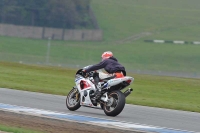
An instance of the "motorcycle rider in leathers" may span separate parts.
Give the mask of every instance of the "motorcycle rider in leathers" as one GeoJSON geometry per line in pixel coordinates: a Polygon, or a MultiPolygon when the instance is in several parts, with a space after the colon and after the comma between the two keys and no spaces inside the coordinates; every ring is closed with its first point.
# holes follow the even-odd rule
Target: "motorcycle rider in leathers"
{"type": "MultiPolygon", "coordinates": [[[[125,67],[121,65],[115,57],[113,57],[113,53],[111,51],[107,51],[102,54],[102,61],[97,64],[93,65],[90,67],[83,70],[83,74],[86,76],[89,72],[101,69],[105,68],[103,69],[108,73],[108,77],[110,75],[115,75],[115,78],[120,78],[126,76],[126,74],[125,67]]],[[[98,74],[100,73],[94,73],[93,78],[94,78],[94,82],[96,89],[95,95],[95,99],[97,100],[101,97],[102,93],[101,95],[101,90],[102,88],[98,84],[100,80],[101,75],[98,74]]]]}

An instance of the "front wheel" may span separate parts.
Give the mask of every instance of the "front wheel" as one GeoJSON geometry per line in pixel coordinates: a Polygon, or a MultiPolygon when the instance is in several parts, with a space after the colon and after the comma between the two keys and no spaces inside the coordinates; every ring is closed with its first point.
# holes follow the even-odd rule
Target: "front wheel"
{"type": "Polygon", "coordinates": [[[116,116],[121,113],[121,112],[124,108],[125,104],[125,97],[123,93],[121,91],[117,90],[118,91],[114,91],[108,94],[110,95],[108,95],[109,99],[108,103],[106,103],[103,107],[105,114],[109,116],[116,116]]]}
{"type": "Polygon", "coordinates": [[[77,88],[73,87],[73,88],[69,93],[67,96],[66,101],[66,105],[69,110],[74,111],[80,108],[81,104],[80,106],[80,94],[77,88]]]}

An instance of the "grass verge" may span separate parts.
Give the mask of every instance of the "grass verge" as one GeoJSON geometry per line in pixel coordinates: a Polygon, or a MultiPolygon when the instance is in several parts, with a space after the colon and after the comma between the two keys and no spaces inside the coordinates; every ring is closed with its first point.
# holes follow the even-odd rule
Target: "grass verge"
{"type": "MultiPolygon", "coordinates": [[[[173,77],[155,76],[147,75],[127,74],[134,77],[135,79],[134,83],[129,86],[134,89],[133,93],[127,98],[127,103],[141,105],[157,107],[189,111],[200,112],[200,84],[199,79],[180,78],[173,77]]],[[[76,71],[75,69],[70,69],[58,67],[49,67],[32,65],[28,65],[13,63],[0,62],[0,87],[29,91],[47,93],[61,95],[66,95],[71,89],[74,84],[74,75],[76,71]]]]}
{"type": "Polygon", "coordinates": [[[42,133],[42,132],[30,130],[30,129],[19,128],[17,127],[12,127],[4,125],[0,125],[0,131],[2,131],[14,133],[42,133]]]}
{"type": "Polygon", "coordinates": [[[150,0],[146,1],[136,0],[124,0],[126,1],[118,0],[92,0],[91,4],[101,29],[103,29],[104,33],[104,40],[107,41],[128,39],[137,34],[143,33],[147,32],[152,34],[148,36],[143,38],[155,39],[178,40],[186,40],[190,41],[199,40],[199,36],[198,32],[200,28],[199,26],[200,8],[199,0],[192,0],[192,2],[189,0],[175,0],[177,1],[171,0],[150,0]]]}
{"type": "Polygon", "coordinates": [[[68,42],[64,41],[52,40],[51,45],[49,57],[49,62],[47,62],[47,56],[46,58],[47,50],[47,44],[46,40],[26,39],[22,38],[10,37],[6,37],[0,36],[0,61],[15,62],[22,62],[36,64],[44,64],[46,63],[54,65],[60,65],[72,67],[69,65],[76,66],[84,66],[90,64],[97,63],[100,59],[101,55],[104,51],[111,50],[118,59],[120,63],[124,64],[127,69],[131,71],[136,71],[140,70],[144,71],[146,70],[156,72],[160,71],[165,72],[170,72],[191,73],[195,75],[200,75],[200,66],[199,57],[200,59],[199,49],[200,45],[183,45],[165,44],[161,44],[145,43],[140,41],[136,41],[131,43],[125,43],[118,45],[113,45],[109,43],[99,42],[68,42]]]}

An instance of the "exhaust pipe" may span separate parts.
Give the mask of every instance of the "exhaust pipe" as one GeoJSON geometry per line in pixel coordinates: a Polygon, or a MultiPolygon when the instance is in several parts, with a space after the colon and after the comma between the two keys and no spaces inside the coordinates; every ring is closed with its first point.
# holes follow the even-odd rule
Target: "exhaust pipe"
{"type": "Polygon", "coordinates": [[[124,92],[125,97],[126,97],[131,94],[131,93],[133,90],[134,89],[130,88],[124,92]]]}

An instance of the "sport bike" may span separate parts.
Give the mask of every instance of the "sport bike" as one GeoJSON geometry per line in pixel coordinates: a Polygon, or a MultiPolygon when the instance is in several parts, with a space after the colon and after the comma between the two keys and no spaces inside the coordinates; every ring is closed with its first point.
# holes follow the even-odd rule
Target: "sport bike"
{"type": "MultiPolygon", "coordinates": [[[[115,75],[105,78],[100,79],[100,81],[98,85],[100,85],[102,94],[100,98],[97,101],[95,98],[95,93],[96,89],[93,76],[97,71],[94,71],[87,73],[87,78],[83,73],[83,69],[79,69],[76,73],[75,78],[75,85],[72,89],[68,94],[66,100],[66,105],[69,110],[74,111],[78,109],[82,106],[104,110],[104,113],[109,116],[116,116],[121,113],[124,108],[125,104],[126,98],[133,90],[132,88],[129,88],[124,92],[121,91],[128,86],[133,82],[134,78],[129,76],[125,76],[121,78],[115,78],[115,75]]],[[[102,71],[98,71],[99,74],[100,74],[104,73],[102,71]]],[[[85,67],[86,68],[90,66],[85,67]]]]}

